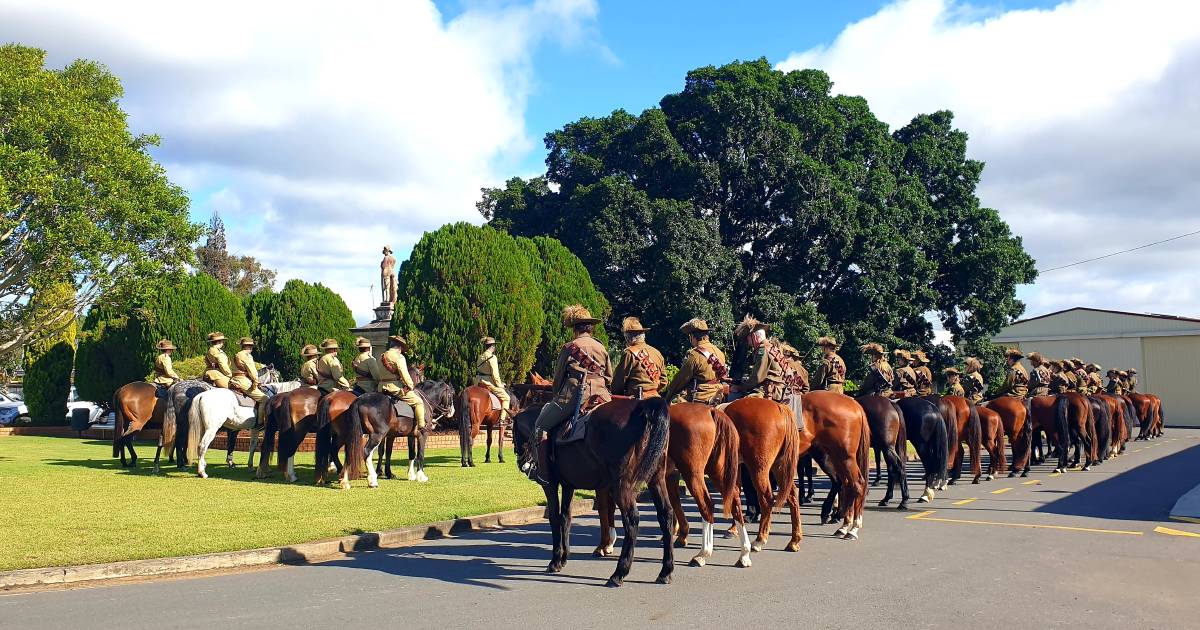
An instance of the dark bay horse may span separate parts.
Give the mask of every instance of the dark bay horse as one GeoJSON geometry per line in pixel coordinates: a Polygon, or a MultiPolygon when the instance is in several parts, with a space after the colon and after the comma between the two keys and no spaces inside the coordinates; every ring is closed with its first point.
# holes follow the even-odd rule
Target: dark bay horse
{"type": "Polygon", "coordinates": [[[897,508],[901,510],[907,509],[909,494],[906,469],[907,455],[907,443],[906,428],[900,408],[889,398],[876,395],[867,395],[855,398],[865,412],[870,431],[870,443],[876,454],[876,474],[878,478],[882,468],[879,462],[881,457],[886,461],[888,480],[887,491],[878,506],[886,507],[893,497],[895,486],[899,483],[901,494],[901,500],[897,508]]]}
{"type": "MultiPolygon", "coordinates": [[[[950,409],[953,430],[949,436],[952,462],[949,468],[951,485],[960,477],[964,454],[963,442],[966,442],[971,458],[972,484],[979,484],[982,474],[980,457],[983,444],[982,428],[977,409],[964,396],[941,396],[941,403],[950,409]]],[[[993,477],[989,473],[989,480],[993,477]]]]}
{"type": "Polygon", "coordinates": [[[924,478],[926,487],[918,502],[928,502],[934,498],[936,489],[947,479],[947,461],[949,446],[945,419],[937,406],[926,398],[902,398],[897,403],[903,414],[906,425],[906,433],[909,440],[913,445],[922,463],[925,473],[924,478]]]}
{"type": "MultiPolygon", "coordinates": [[[[351,481],[361,476],[364,462],[363,423],[348,411],[358,398],[352,391],[334,391],[320,398],[317,410],[315,457],[315,485],[324,485],[331,465],[339,472],[339,484],[342,489],[350,489],[351,481]],[[336,450],[344,447],[346,460],[344,467],[336,460],[336,450]]],[[[372,479],[369,487],[377,487],[377,481],[372,479]]],[[[371,448],[379,444],[377,440],[371,448]]]]}
{"type": "MultiPolygon", "coordinates": [[[[1001,396],[980,405],[994,412],[999,416],[1011,449],[1013,465],[1007,476],[1012,477],[1019,475],[1026,478],[1029,474],[1032,452],[1033,421],[1029,418],[1024,400],[1015,397],[1001,396]]],[[[1053,400],[1054,396],[1048,396],[1049,400],[1053,400]]]]}
{"type": "MultiPolygon", "coordinates": [[[[459,417],[460,458],[462,467],[473,467],[473,443],[481,428],[486,430],[487,447],[485,453],[485,463],[490,463],[493,430],[498,431],[498,443],[497,448],[498,462],[504,463],[504,448],[506,429],[506,423],[501,422],[501,410],[492,408],[489,390],[479,385],[472,385],[463,389],[460,395],[457,409],[459,417]]],[[[520,410],[512,409],[510,417],[520,410]]],[[[511,400],[515,402],[517,398],[510,393],[511,400]]]]}
{"type": "MultiPolygon", "coordinates": [[[[634,548],[639,534],[639,516],[636,498],[640,484],[646,483],[657,512],[663,547],[662,567],[656,580],[660,584],[669,584],[674,568],[672,538],[673,511],[667,499],[666,476],[667,461],[666,454],[670,423],[668,401],[657,397],[640,400],[620,398],[603,404],[591,411],[585,438],[555,446],[555,456],[547,472],[551,482],[544,487],[551,524],[553,551],[547,571],[553,573],[561,572],[570,555],[571,504],[576,489],[592,489],[607,494],[621,511],[624,536],[621,553],[608,585],[615,587],[622,584],[632,565],[634,548]]],[[[541,407],[531,407],[514,417],[514,448],[526,458],[536,446],[532,442],[533,427],[541,407]]]]}
{"type": "Polygon", "coordinates": [[[427,482],[429,479],[425,472],[425,452],[427,436],[441,419],[455,416],[454,388],[445,382],[421,380],[414,388],[426,401],[426,425],[424,431],[418,431],[414,417],[397,415],[390,396],[382,393],[372,393],[361,395],[350,410],[351,415],[359,418],[363,430],[368,439],[366,450],[368,460],[374,460],[378,454],[377,463],[368,461],[372,484],[379,474],[393,480],[391,464],[394,442],[397,437],[407,437],[409,466],[407,477],[409,481],[427,482]]]}
{"type": "Polygon", "coordinates": [[[784,549],[798,552],[802,536],[798,498],[793,480],[797,470],[800,454],[800,437],[792,409],[768,399],[747,397],[738,400],[725,407],[724,412],[729,416],[737,430],[739,438],[739,453],[747,479],[753,487],[759,504],[759,531],[751,546],[752,551],[761,551],[769,537],[771,516],[776,507],[786,504],[791,508],[792,522],[792,537],[784,549]],[[779,493],[775,494],[772,488],[772,478],[779,484],[779,493]]]}
{"type": "Polygon", "coordinates": [[[1091,418],[1088,429],[1091,437],[1092,447],[1090,452],[1091,460],[1096,464],[1102,463],[1109,458],[1112,427],[1112,419],[1108,402],[1098,394],[1087,396],[1091,410],[1091,418]]]}
{"type": "Polygon", "coordinates": [[[267,420],[261,444],[260,459],[256,477],[260,479],[270,476],[270,461],[276,445],[276,435],[278,435],[279,467],[289,482],[295,482],[294,455],[308,433],[315,433],[318,429],[318,406],[322,393],[315,387],[303,387],[277,396],[268,401],[267,420]]]}
{"type": "MultiPolygon", "coordinates": [[[[938,484],[937,490],[945,490],[947,483],[953,483],[956,477],[952,469],[954,465],[954,454],[956,446],[961,440],[956,409],[939,394],[932,394],[922,397],[935,405],[942,416],[946,427],[947,443],[947,460],[946,465],[948,473],[938,484]]],[[[972,471],[978,474],[977,468],[972,471]]],[[[978,483],[978,476],[975,481],[978,483]]]]}

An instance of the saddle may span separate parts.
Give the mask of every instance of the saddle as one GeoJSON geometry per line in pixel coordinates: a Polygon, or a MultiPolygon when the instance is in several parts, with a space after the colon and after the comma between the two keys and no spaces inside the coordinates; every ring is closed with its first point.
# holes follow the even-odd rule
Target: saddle
{"type": "Polygon", "coordinates": [[[239,406],[252,408],[255,407],[255,401],[241,392],[232,388],[230,389],[234,394],[239,406]]]}
{"type": "Polygon", "coordinates": [[[498,397],[491,391],[487,391],[492,412],[493,411],[497,411],[502,409],[502,406],[498,397]]]}
{"type": "MultiPolygon", "coordinates": [[[[393,398],[392,400],[394,411],[397,417],[413,419],[415,416],[412,406],[408,403],[398,398],[393,398]]],[[[421,400],[424,404],[427,410],[431,407],[428,400],[418,389],[413,391],[421,400]]]]}
{"type": "Polygon", "coordinates": [[[633,399],[629,396],[615,396],[607,397],[599,394],[595,394],[588,398],[582,407],[580,414],[569,419],[561,426],[555,438],[555,444],[560,445],[580,441],[586,437],[588,425],[592,413],[606,402],[617,399],[633,399]]]}

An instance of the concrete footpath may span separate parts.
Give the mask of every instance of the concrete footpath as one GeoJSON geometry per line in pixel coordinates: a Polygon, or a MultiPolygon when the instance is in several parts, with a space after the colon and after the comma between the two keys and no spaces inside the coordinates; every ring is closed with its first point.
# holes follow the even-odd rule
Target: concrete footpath
{"type": "Polygon", "coordinates": [[[1200,523],[1200,484],[1199,484],[1179,498],[1170,512],[1170,518],[1174,520],[1183,522],[1200,523]]]}

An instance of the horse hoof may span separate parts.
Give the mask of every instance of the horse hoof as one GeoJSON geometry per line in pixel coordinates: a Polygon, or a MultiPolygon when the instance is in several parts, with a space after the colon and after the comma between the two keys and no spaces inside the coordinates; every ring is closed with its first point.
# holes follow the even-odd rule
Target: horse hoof
{"type": "Polygon", "coordinates": [[[879,508],[880,507],[886,507],[890,504],[888,500],[883,500],[878,503],[879,508]]]}
{"type": "Polygon", "coordinates": [[[562,571],[562,565],[555,563],[551,563],[553,564],[548,565],[545,572],[549,574],[553,574],[558,573],[562,571]]]}
{"type": "Polygon", "coordinates": [[[484,463],[491,463],[491,462],[490,458],[485,458],[484,463]]]}
{"type": "Polygon", "coordinates": [[[429,477],[422,471],[419,471],[416,477],[416,481],[419,483],[425,483],[429,481],[429,477]]]}
{"type": "Polygon", "coordinates": [[[700,556],[696,556],[689,562],[689,566],[694,567],[705,567],[705,559],[700,556]]]}
{"type": "Polygon", "coordinates": [[[950,485],[956,485],[957,479],[952,479],[947,483],[950,485]]]}
{"type": "Polygon", "coordinates": [[[850,541],[854,541],[858,540],[858,534],[852,531],[846,534],[843,539],[850,541]]]}
{"type": "Polygon", "coordinates": [[[476,467],[476,465],[473,461],[469,463],[469,467],[476,467]]]}
{"type": "Polygon", "coordinates": [[[902,501],[897,507],[897,509],[902,511],[906,511],[909,509],[907,503],[907,502],[902,501]]]}
{"type": "Polygon", "coordinates": [[[343,490],[348,490],[351,488],[351,484],[348,482],[342,482],[339,487],[343,490]]]}
{"type": "Polygon", "coordinates": [[[598,547],[592,551],[592,556],[597,558],[606,557],[604,551],[602,547],[598,547]]]}
{"type": "Polygon", "coordinates": [[[754,540],[751,545],[751,552],[761,552],[764,547],[765,541],[754,540]]]}
{"type": "Polygon", "coordinates": [[[503,458],[499,458],[498,461],[498,462],[502,464],[506,462],[505,461],[503,458]]]}
{"type": "Polygon", "coordinates": [[[930,501],[931,500],[927,495],[923,495],[918,499],[917,503],[926,503],[930,501]]]}
{"type": "Polygon", "coordinates": [[[844,526],[839,528],[834,532],[834,536],[838,538],[844,538],[847,532],[847,528],[844,526]]]}
{"type": "Polygon", "coordinates": [[[461,467],[469,467],[469,465],[466,461],[462,461],[464,462],[461,462],[461,467]]]}
{"type": "Polygon", "coordinates": [[[614,588],[620,587],[622,585],[622,581],[614,577],[610,577],[606,584],[607,587],[614,588]]]}
{"type": "Polygon", "coordinates": [[[800,548],[800,544],[797,540],[792,542],[788,542],[790,543],[785,547],[785,551],[792,552],[798,552],[800,548]]]}
{"type": "Polygon", "coordinates": [[[656,583],[665,585],[671,583],[671,576],[668,572],[664,574],[660,574],[656,579],[656,583]]]}
{"type": "Polygon", "coordinates": [[[675,541],[674,546],[677,548],[686,548],[688,543],[686,539],[680,538],[675,541]]]}
{"type": "Polygon", "coordinates": [[[1081,468],[1081,471],[1087,471],[1091,470],[1092,467],[1089,465],[1081,468]]]}
{"type": "Polygon", "coordinates": [[[208,475],[204,472],[203,471],[198,473],[198,477],[203,479],[207,479],[208,477],[208,475]]]}
{"type": "Polygon", "coordinates": [[[750,568],[752,565],[752,561],[749,555],[742,555],[735,564],[736,567],[743,568],[750,568]]]}
{"type": "Polygon", "coordinates": [[[368,486],[370,488],[378,488],[378,484],[379,485],[377,481],[369,481],[368,486]]]}
{"type": "Polygon", "coordinates": [[[987,481],[993,481],[994,479],[994,475],[990,474],[985,477],[986,482],[987,481]]]}
{"type": "Polygon", "coordinates": [[[1017,472],[1013,471],[1008,474],[1008,478],[1013,478],[1017,476],[1017,472]]]}

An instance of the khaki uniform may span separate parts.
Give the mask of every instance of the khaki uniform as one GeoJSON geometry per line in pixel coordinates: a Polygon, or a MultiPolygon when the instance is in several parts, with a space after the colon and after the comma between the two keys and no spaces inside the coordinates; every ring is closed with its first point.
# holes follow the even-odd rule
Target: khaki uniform
{"type": "Polygon", "coordinates": [[[949,383],[944,394],[947,396],[957,396],[965,398],[966,394],[961,382],[949,383]]]}
{"type": "Polygon", "coordinates": [[[793,393],[801,394],[810,392],[810,381],[809,374],[807,370],[799,359],[789,359],[785,365],[785,381],[793,393]]]}
{"type": "Polygon", "coordinates": [[[581,401],[586,404],[591,397],[600,396],[604,401],[610,398],[610,384],[613,376],[613,369],[606,347],[589,334],[582,335],[564,345],[557,357],[553,382],[554,398],[543,407],[535,423],[535,433],[548,433],[572,416],[575,412],[574,404],[577,396],[581,394],[581,401]]]}
{"type": "Polygon", "coordinates": [[[1005,382],[997,392],[997,396],[1008,396],[1024,398],[1028,392],[1029,375],[1026,369],[1021,363],[1017,362],[1010,367],[1005,382]]]}
{"type": "Polygon", "coordinates": [[[636,396],[640,390],[643,397],[659,396],[661,391],[668,385],[665,370],[665,361],[661,353],[653,347],[643,342],[638,342],[626,347],[614,371],[611,387],[613,395],[636,396]]]}
{"type": "Polygon", "coordinates": [[[679,371],[667,386],[664,395],[673,402],[698,402],[713,404],[720,399],[724,389],[721,377],[728,378],[726,358],[723,352],[706,339],[688,351],[679,371]],[[694,383],[694,394],[689,395],[694,383]],[[719,370],[725,374],[718,374],[719,370]]]}
{"type": "Polygon", "coordinates": [[[1088,383],[1089,395],[1094,395],[1104,391],[1103,381],[1099,374],[1094,372],[1088,373],[1088,383]]]}
{"type": "Polygon", "coordinates": [[[1088,395],[1091,393],[1090,388],[1090,384],[1087,372],[1081,368],[1074,370],[1074,373],[1077,384],[1077,390],[1084,395],[1088,395]]]}
{"type": "Polygon", "coordinates": [[[216,387],[223,388],[228,388],[233,375],[228,358],[221,345],[211,345],[207,351],[205,357],[205,361],[207,369],[204,375],[205,380],[216,387]]]}
{"type": "Polygon", "coordinates": [[[895,372],[886,359],[880,358],[871,364],[859,390],[859,395],[877,395],[890,397],[892,393],[892,384],[895,378],[895,372]]]}
{"type": "Polygon", "coordinates": [[[235,355],[233,376],[230,380],[230,388],[241,392],[259,404],[268,398],[265,393],[261,391],[257,371],[257,367],[250,350],[243,349],[235,355]]]}
{"type": "Polygon", "coordinates": [[[317,365],[320,357],[314,357],[303,362],[299,371],[299,378],[302,384],[308,386],[317,387],[319,380],[319,375],[317,365]]]}
{"type": "Polygon", "coordinates": [[[378,391],[378,385],[374,378],[379,369],[374,364],[377,362],[369,350],[362,352],[356,356],[352,363],[352,367],[355,377],[354,386],[365,393],[372,393],[378,391]]]}
{"type": "Polygon", "coordinates": [[[973,404],[979,404],[983,399],[987,388],[982,374],[977,371],[966,373],[961,381],[968,400],[973,404]]]}
{"type": "Polygon", "coordinates": [[[160,386],[169,387],[179,380],[183,379],[174,371],[172,361],[168,353],[162,352],[155,358],[154,367],[155,378],[153,379],[153,383],[160,386]]]}
{"type": "Polygon", "coordinates": [[[932,373],[928,367],[923,365],[913,368],[915,376],[915,382],[916,392],[918,396],[928,396],[934,393],[932,373]]]}
{"type": "Polygon", "coordinates": [[[317,361],[316,367],[318,378],[318,387],[325,395],[336,390],[350,390],[350,384],[344,376],[342,367],[335,351],[321,355],[317,361]]]}
{"type": "Polygon", "coordinates": [[[1131,375],[1125,380],[1124,386],[1126,393],[1136,393],[1136,389],[1138,381],[1136,375],[1131,375]]]}
{"type": "Polygon", "coordinates": [[[1035,367],[1030,374],[1029,393],[1029,397],[1044,396],[1049,394],[1053,376],[1049,369],[1044,364],[1035,367]]]}
{"type": "Polygon", "coordinates": [[[500,372],[498,360],[493,351],[489,349],[484,351],[477,360],[477,372],[473,383],[483,387],[496,396],[500,403],[502,409],[506,414],[509,409],[511,401],[500,372]]]}
{"type": "Polygon", "coordinates": [[[1122,396],[1126,393],[1119,378],[1109,378],[1109,381],[1107,385],[1107,393],[1117,396],[1122,396]]]}
{"type": "Polygon", "coordinates": [[[917,396],[917,391],[916,386],[917,376],[913,368],[909,366],[903,366],[894,370],[895,377],[893,387],[894,395],[899,398],[905,398],[917,396]]]}
{"type": "Polygon", "coordinates": [[[780,351],[764,343],[754,351],[749,360],[738,383],[743,395],[747,397],[762,397],[781,402],[784,397],[784,376],[783,357],[780,351]]]}
{"type": "Polygon", "coordinates": [[[1061,394],[1073,390],[1069,373],[1059,372],[1051,373],[1051,377],[1049,389],[1051,394],[1061,394]]]}
{"type": "Polygon", "coordinates": [[[842,393],[846,375],[846,365],[843,359],[836,353],[831,353],[823,357],[812,382],[812,389],[817,390],[824,390],[842,393]]]}
{"type": "Polygon", "coordinates": [[[1073,370],[1065,370],[1060,372],[1060,376],[1066,383],[1066,387],[1065,391],[1078,391],[1079,387],[1079,384],[1073,370]]]}
{"type": "Polygon", "coordinates": [[[426,412],[423,400],[413,391],[415,387],[409,372],[406,359],[399,348],[393,347],[385,352],[378,364],[381,368],[378,374],[378,391],[389,395],[408,404],[412,407],[416,423],[419,428],[423,429],[426,424],[426,412]]]}

